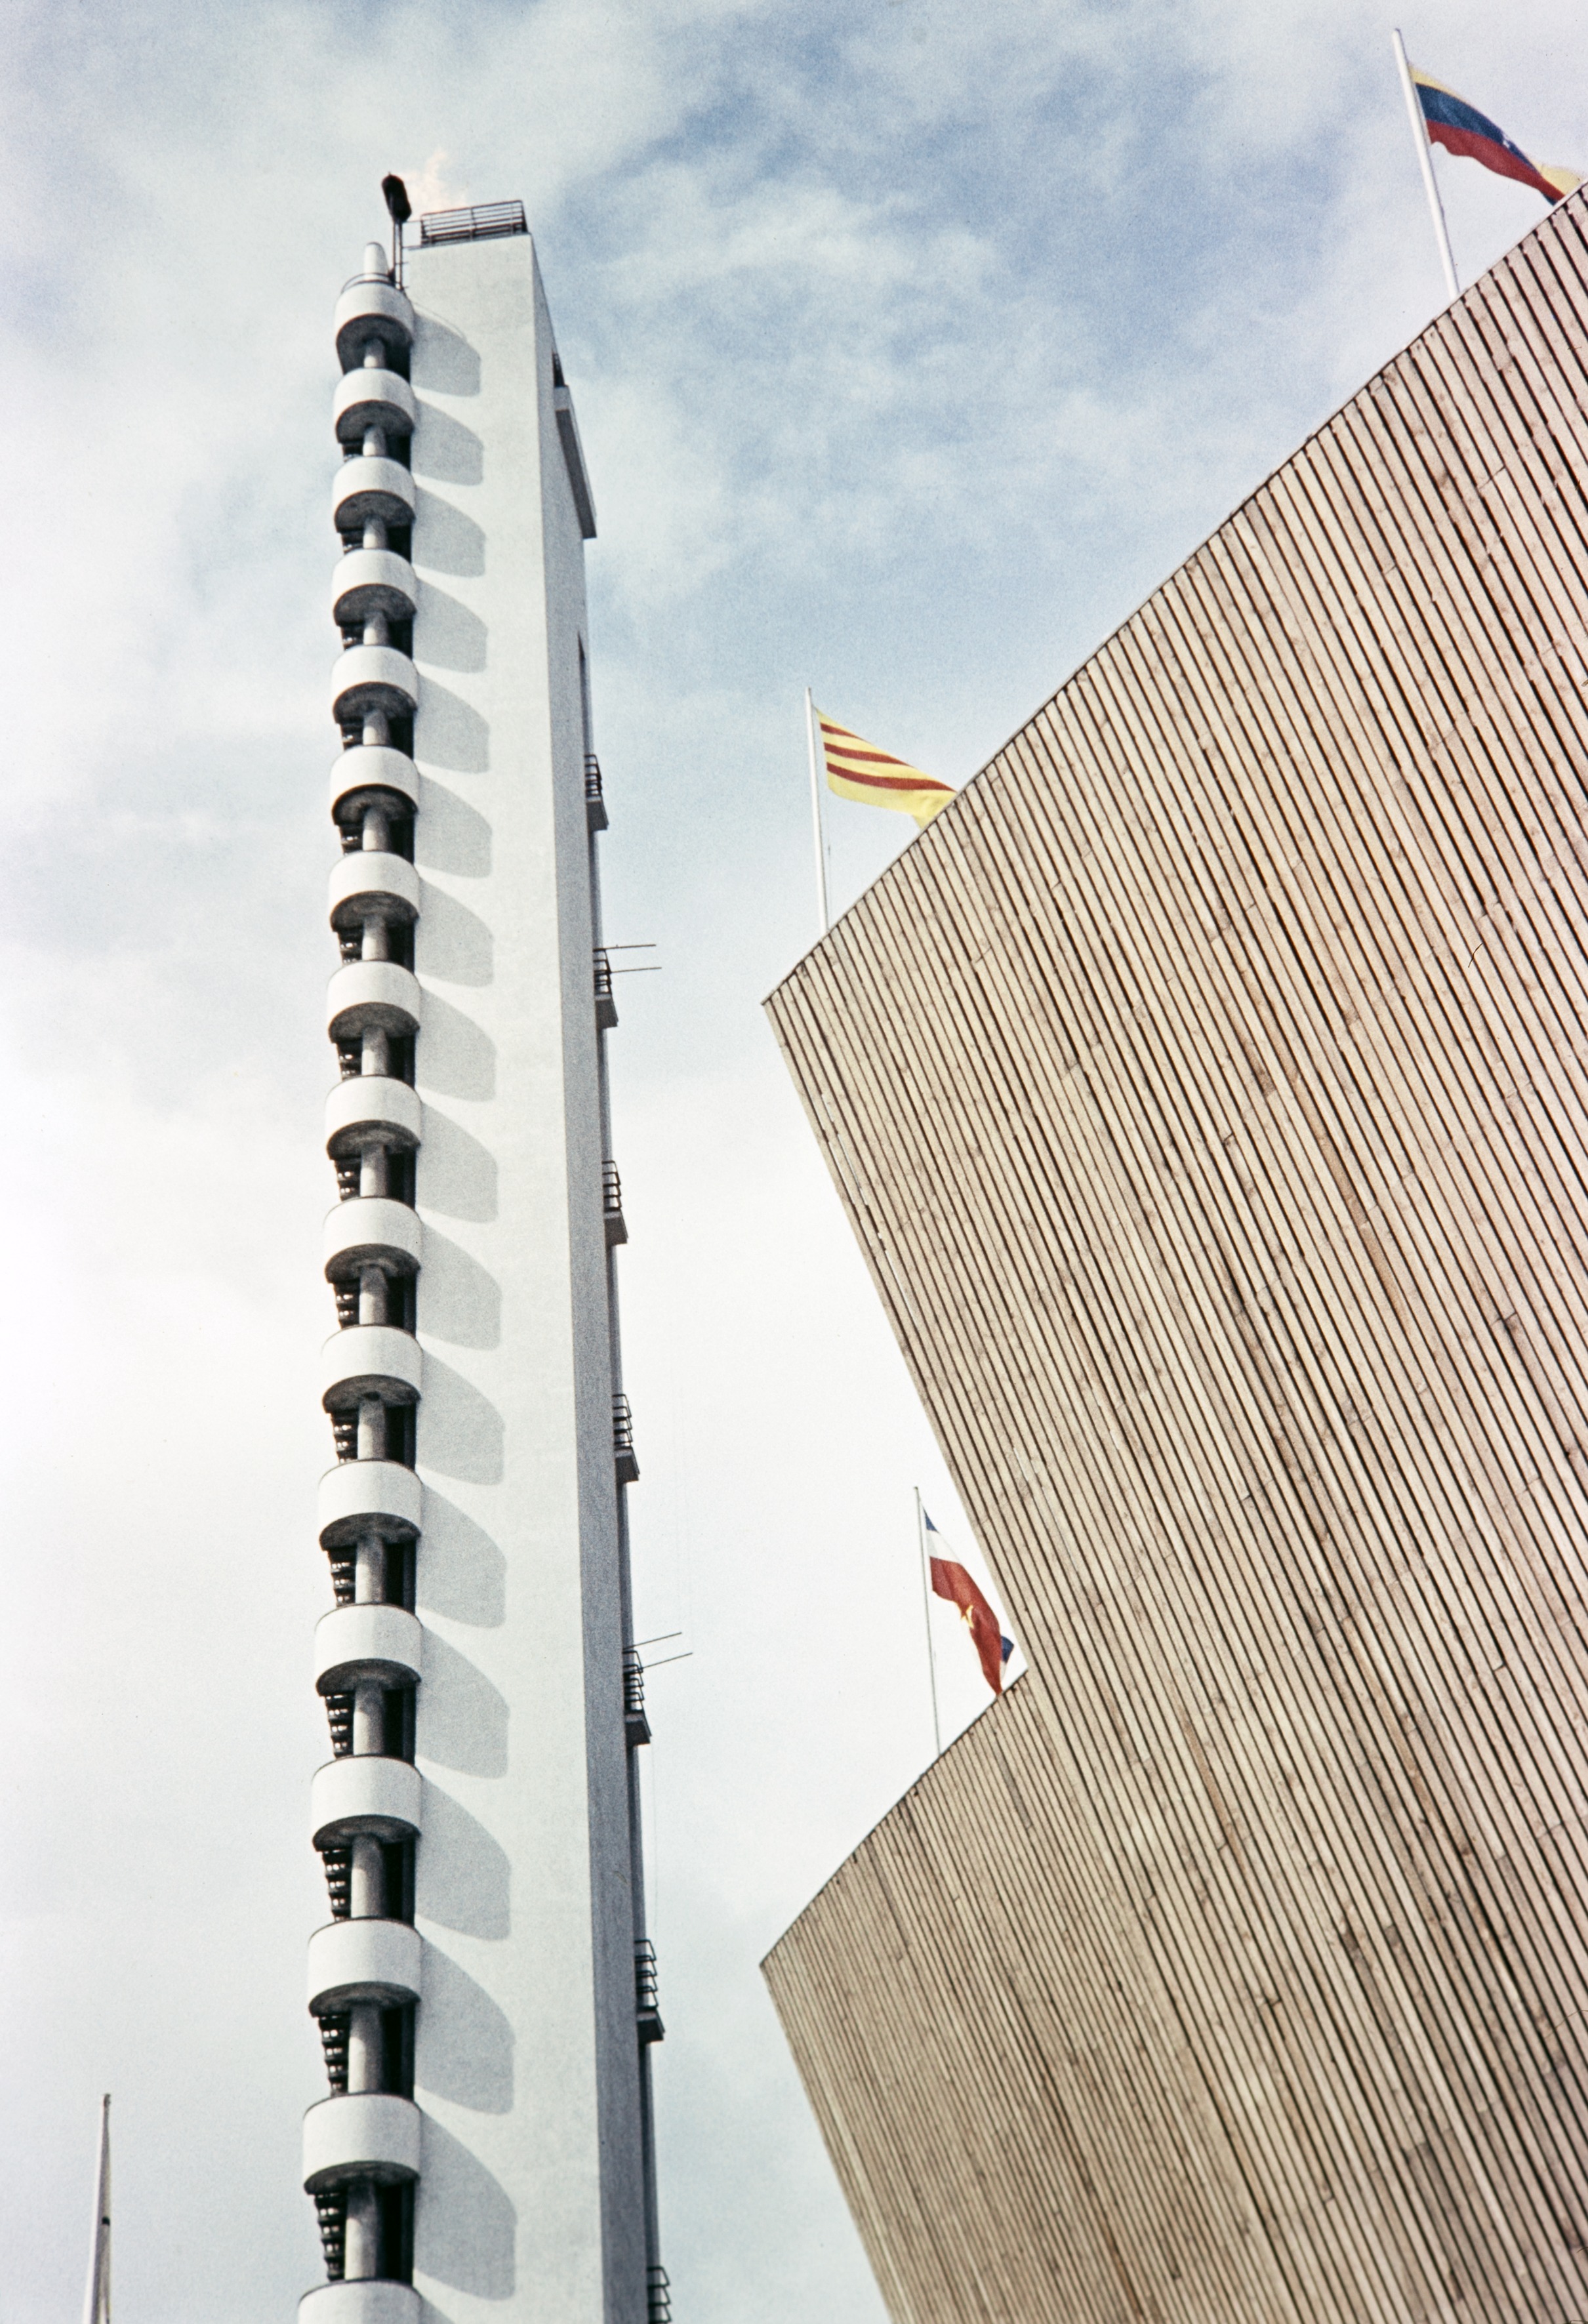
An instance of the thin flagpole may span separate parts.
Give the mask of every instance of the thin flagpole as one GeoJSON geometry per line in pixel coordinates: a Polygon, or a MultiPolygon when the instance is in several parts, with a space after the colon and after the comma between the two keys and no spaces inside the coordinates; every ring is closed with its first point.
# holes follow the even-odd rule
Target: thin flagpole
{"type": "Polygon", "coordinates": [[[938,1703],[936,1685],[935,1661],[930,1622],[929,1567],[926,1545],[924,1511],[919,1487],[915,1489],[915,1497],[923,1598],[923,1609],[931,1693],[935,1748],[934,1757],[941,1756],[942,1750],[938,1703]]]}
{"type": "Polygon", "coordinates": [[[1417,94],[1400,30],[1395,29],[1392,33],[1393,48],[1448,290],[1452,301],[1460,297],[1460,286],[1432,161],[1431,145],[1426,124],[1417,94]]]}
{"type": "Polygon", "coordinates": [[[813,823],[819,927],[821,936],[825,936],[831,927],[828,902],[824,830],[815,715],[811,690],[808,686],[805,692],[807,737],[813,823]]]}
{"type": "Polygon", "coordinates": [[[110,2096],[106,2093],[102,2099],[90,2257],[84,2307],[84,2324],[111,2324],[111,2230],[109,2117],[110,2096]]]}

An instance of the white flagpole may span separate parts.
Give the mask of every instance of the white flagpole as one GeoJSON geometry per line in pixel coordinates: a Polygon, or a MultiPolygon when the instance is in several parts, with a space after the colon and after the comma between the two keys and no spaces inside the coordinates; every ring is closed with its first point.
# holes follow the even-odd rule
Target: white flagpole
{"type": "Polygon", "coordinates": [[[812,807],[819,926],[820,934],[824,936],[830,929],[824,829],[815,715],[811,689],[808,687],[805,692],[807,737],[812,807]]]}
{"type": "Polygon", "coordinates": [[[84,2308],[84,2324],[111,2324],[111,2196],[109,2126],[110,2096],[106,2093],[102,2099],[94,2215],[88,2273],[84,2308]]]}
{"type": "Polygon", "coordinates": [[[924,1511],[919,1486],[915,1490],[915,1496],[923,1597],[923,1609],[928,1650],[935,1741],[935,1757],[941,1756],[942,1748],[930,1614],[929,1568],[927,1552],[924,1511]]]}
{"type": "Polygon", "coordinates": [[[1460,297],[1460,286],[1432,162],[1431,146],[1426,123],[1417,94],[1400,30],[1392,31],[1392,43],[1446,282],[1452,301],[1460,297]]]}

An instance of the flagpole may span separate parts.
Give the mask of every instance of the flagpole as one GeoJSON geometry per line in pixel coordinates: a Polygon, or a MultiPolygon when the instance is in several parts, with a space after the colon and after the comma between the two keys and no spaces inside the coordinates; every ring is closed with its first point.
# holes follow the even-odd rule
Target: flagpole
{"type": "Polygon", "coordinates": [[[805,691],[807,736],[815,849],[819,932],[824,937],[831,927],[829,912],[824,831],[815,715],[811,689],[808,687],[805,691]]]}
{"type": "Polygon", "coordinates": [[[935,1757],[941,1756],[942,1749],[930,1613],[929,1572],[926,1544],[924,1513],[919,1487],[915,1489],[915,1497],[923,1598],[923,1613],[928,1650],[935,1741],[935,1757]]]}
{"type": "Polygon", "coordinates": [[[1452,301],[1460,297],[1460,286],[1432,162],[1432,150],[1426,119],[1417,95],[1400,30],[1392,31],[1392,43],[1446,282],[1452,301]]]}
{"type": "Polygon", "coordinates": [[[84,2324],[111,2324],[110,2237],[110,2200],[109,2093],[102,2098],[95,2198],[95,2208],[88,2273],[84,2307],[84,2324]]]}

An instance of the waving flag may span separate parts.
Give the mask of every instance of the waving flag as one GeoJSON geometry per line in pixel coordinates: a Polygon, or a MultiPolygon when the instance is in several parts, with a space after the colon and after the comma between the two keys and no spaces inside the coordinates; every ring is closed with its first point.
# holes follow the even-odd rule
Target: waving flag
{"type": "MultiPolygon", "coordinates": [[[[1004,1635],[988,1600],[963,1564],[932,1554],[928,1563],[933,1593],[956,1606],[975,1646],[985,1681],[995,1695],[1002,1693],[1003,1668],[1013,1651],[1013,1641],[1004,1635]]],[[[926,1532],[936,1544],[943,1540],[929,1517],[923,1511],[926,1532]]]]}
{"type": "Polygon", "coordinates": [[[828,788],[838,796],[862,803],[900,810],[910,814],[922,830],[954,796],[954,788],[863,740],[817,710],[817,714],[828,788]]]}
{"type": "Polygon", "coordinates": [[[1463,98],[1412,65],[1410,76],[1430,143],[1441,145],[1454,155],[1473,158],[1491,171],[1528,185],[1553,204],[1576,189],[1582,181],[1579,176],[1564,169],[1536,166],[1501,130],[1463,98]]]}

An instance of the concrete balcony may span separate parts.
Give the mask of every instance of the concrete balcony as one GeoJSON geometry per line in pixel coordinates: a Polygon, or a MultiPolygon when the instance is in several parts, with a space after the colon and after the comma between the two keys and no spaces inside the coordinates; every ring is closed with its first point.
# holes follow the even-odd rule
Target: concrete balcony
{"type": "Polygon", "coordinates": [[[328,1281],[349,1277],[366,1266],[378,1264],[400,1274],[418,1273],[421,1262],[422,1230],[416,1213],[406,1204],[386,1197],[353,1197],[334,1206],[324,1225],[324,1271],[328,1281]]]}
{"type": "Polygon", "coordinates": [[[362,365],[371,342],[378,342],[383,350],[405,349],[412,346],[415,324],[411,300],[385,277],[366,275],[353,278],[344,288],[336,304],[334,324],[337,358],[344,373],[362,365]]]}
{"type": "Polygon", "coordinates": [[[321,1349],[321,1402],[328,1412],[345,1411],[374,1397],[388,1406],[418,1402],[421,1390],[421,1353],[412,1334],[388,1324],[355,1324],[334,1334],[321,1349]]]}
{"type": "Polygon", "coordinates": [[[342,2010],[357,2002],[389,2007],[412,2005],[420,1999],[423,1943],[416,1929],[404,1923],[381,1919],[334,1920],[309,1939],[308,2006],[317,2015],[342,2010]]]}
{"type": "Polygon", "coordinates": [[[625,1395],[616,1394],[612,1397],[613,1443],[616,1480],[621,1484],[628,1485],[639,1481],[640,1471],[634,1446],[632,1419],[628,1399],[625,1395]]]}
{"type": "Polygon", "coordinates": [[[333,521],[339,533],[361,533],[373,519],[390,525],[411,525],[415,503],[415,488],[411,472],[399,462],[383,456],[361,455],[342,462],[334,483],[332,499],[333,521]]]}
{"type": "Polygon", "coordinates": [[[411,1763],[387,1756],[351,1755],[332,1759],[317,1770],[311,1784],[311,1827],[313,1846],[319,1851],[365,1835],[393,1842],[414,1837],[421,1831],[422,1779],[411,1763]]]}
{"type": "Polygon", "coordinates": [[[623,1711],[625,1745],[632,1749],[650,1744],[651,1737],[645,1704],[644,1665],[639,1650],[631,1645],[623,1649],[623,1711]]]}
{"type": "Polygon", "coordinates": [[[628,1239],[623,1210],[620,1174],[614,1162],[609,1159],[603,1163],[603,1211],[605,1236],[608,1247],[624,1244],[628,1239]]]}
{"type": "Polygon", "coordinates": [[[297,2311],[298,2324],[420,2324],[421,2298],[412,2286],[388,2279],[366,2279],[327,2283],[312,2290],[300,2300],[297,2311]]]}
{"type": "Polygon", "coordinates": [[[339,442],[360,444],[368,427],[381,428],[390,436],[411,437],[417,421],[415,400],[410,383],[396,372],[365,362],[346,372],[335,391],[333,405],[334,429],[339,442]]]}
{"type": "Polygon", "coordinates": [[[415,809],[419,799],[419,775],[411,756],[388,745],[360,743],[340,752],[331,770],[329,807],[334,821],[349,822],[364,804],[390,805],[392,794],[415,809]]]}
{"type": "Polygon", "coordinates": [[[593,956],[593,976],[596,1024],[600,1030],[614,1030],[619,1023],[613,984],[613,973],[608,954],[605,948],[596,948],[593,956]]]}
{"type": "Polygon", "coordinates": [[[327,1550],[348,1547],[365,1535],[377,1535],[388,1543],[417,1538],[422,1527],[422,1488],[415,1472],[402,1463],[380,1459],[342,1462],[321,1476],[319,1490],[318,1519],[320,1545],[327,1550]]]}
{"type": "Polygon", "coordinates": [[[410,560],[390,550],[358,549],[343,555],[334,574],[331,593],[331,617],[340,627],[363,626],[375,614],[383,614],[389,619],[411,619],[417,607],[417,581],[410,560]]]}
{"type": "Polygon", "coordinates": [[[407,923],[418,918],[420,908],[420,880],[414,866],[403,858],[387,851],[357,847],[342,855],[332,867],[328,883],[328,910],[331,926],[340,930],[374,917],[393,923],[407,923]]]}
{"type": "Polygon", "coordinates": [[[657,1967],[654,1947],[647,1938],[635,1941],[634,1953],[637,2032],[640,2043],[644,2044],[660,2042],[666,2036],[659,2006],[657,1967]]]}
{"type": "Polygon", "coordinates": [[[417,1032],[420,1024],[420,988],[411,972],[392,962],[357,960],[346,964],[333,974],[328,988],[328,1032],[333,1040],[353,1040],[367,1031],[380,1030],[399,1038],[417,1032]]]}
{"type": "Polygon", "coordinates": [[[315,1631],[315,1682],[320,1694],[344,1693],[364,1681],[391,1688],[412,1686],[420,1682],[422,1629],[416,1617],[400,1606],[385,1603],[355,1603],[335,1608],[321,1618],[315,1631]]]}
{"type": "Polygon", "coordinates": [[[328,1094],[326,1110],[327,1150],[333,1159],[347,1158],[377,1145],[397,1150],[417,1147],[421,1140],[422,1106],[416,1092],[407,1084],[387,1075],[367,1074],[349,1077],[337,1084],[328,1094]]]}
{"type": "Polygon", "coordinates": [[[584,761],[585,773],[584,784],[587,830],[593,833],[606,830],[609,819],[604,798],[603,777],[598,758],[594,752],[586,752],[584,761]]]}
{"type": "Polygon", "coordinates": [[[303,2167],[305,2190],[311,2193],[359,2180],[392,2184],[419,2177],[421,2132],[420,2111],[413,2102],[389,2093],[368,2092],[328,2098],[308,2110],[303,2124],[303,2167]]]}
{"type": "Polygon", "coordinates": [[[391,717],[411,716],[417,704],[419,687],[415,666],[408,655],[389,645],[359,644],[344,649],[332,672],[331,704],[333,719],[345,725],[361,723],[377,710],[391,717]]]}

